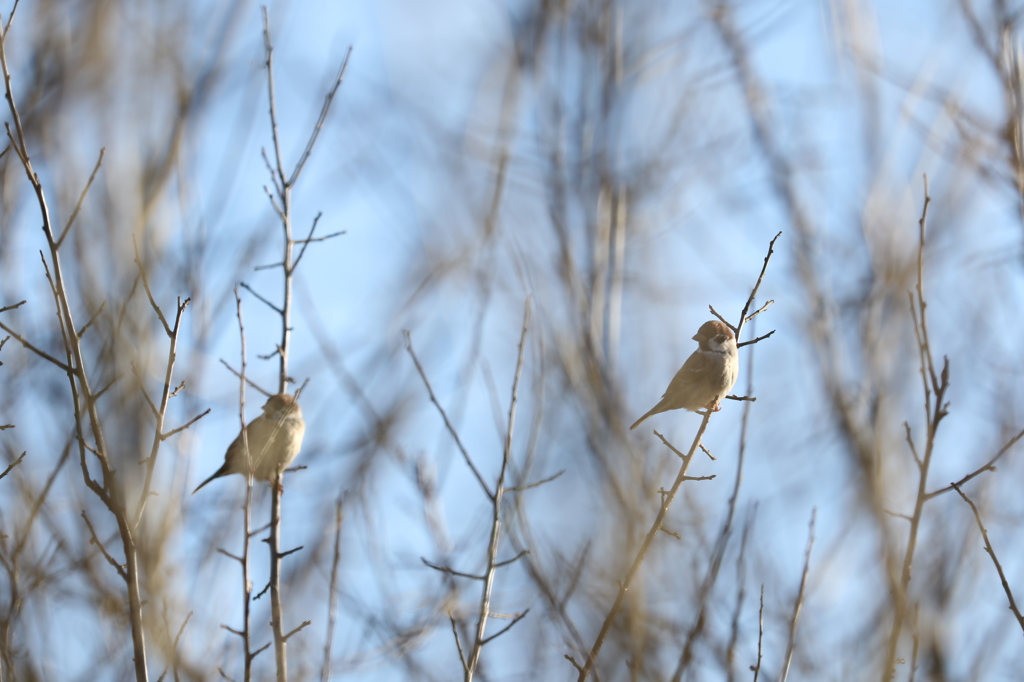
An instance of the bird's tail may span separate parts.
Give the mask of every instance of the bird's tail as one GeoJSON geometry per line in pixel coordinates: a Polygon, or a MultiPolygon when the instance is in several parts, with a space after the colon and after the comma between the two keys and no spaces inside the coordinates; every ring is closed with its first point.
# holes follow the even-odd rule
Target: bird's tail
{"type": "Polygon", "coordinates": [[[664,411],[660,403],[657,405],[637,420],[630,428],[630,430],[633,430],[643,422],[651,416],[660,412],[664,411]]]}
{"type": "Polygon", "coordinates": [[[215,473],[201,483],[197,487],[193,492],[194,495],[198,490],[202,488],[215,479],[224,476],[228,474],[228,465],[226,461],[215,473]]]}

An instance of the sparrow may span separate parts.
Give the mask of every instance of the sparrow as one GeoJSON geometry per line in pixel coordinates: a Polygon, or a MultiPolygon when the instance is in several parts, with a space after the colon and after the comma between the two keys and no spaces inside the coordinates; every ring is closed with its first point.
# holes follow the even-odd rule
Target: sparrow
{"type": "Polygon", "coordinates": [[[736,382],[739,369],[738,355],[735,335],[727,325],[717,319],[704,323],[692,338],[700,345],[689,357],[675,375],[659,402],[631,426],[631,431],[652,415],[670,410],[683,409],[695,412],[702,409],[719,411],[721,402],[736,382]]]}
{"type": "Polygon", "coordinates": [[[305,426],[300,407],[293,396],[282,393],[270,397],[262,408],[263,413],[244,427],[249,454],[247,459],[242,433],[237,436],[228,448],[222,466],[194,490],[193,494],[216,478],[236,473],[245,475],[251,471],[255,479],[273,482],[279,471],[283,471],[299,453],[304,435],[305,426]]]}

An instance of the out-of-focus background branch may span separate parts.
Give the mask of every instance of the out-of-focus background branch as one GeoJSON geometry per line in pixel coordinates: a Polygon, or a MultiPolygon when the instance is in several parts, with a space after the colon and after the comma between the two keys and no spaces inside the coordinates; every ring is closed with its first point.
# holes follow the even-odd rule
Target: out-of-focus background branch
{"type": "MultiPolygon", "coordinates": [[[[572,679],[596,635],[678,465],[650,428],[676,443],[692,441],[701,418],[671,411],[627,432],[694,348],[690,337],[710,313],[741,309],[773,235],[784,232],[752,310],[777,301],[756,319],[759,332],[778,331],[756,346],[755,403],[727,402],[709,425],[689,475],[716,478],[683,486],[602,645],[595,680],[750,679],[835,679],[1001,679],[1024,663],[1018,625],[1007,600],[1024,588],[1017,436],[1024,427],[1019,311],[1024,295],[1024,90],[1020,5],[1004,0],[890,3],[855,0],[676,3],[652,1],[437,3],[271,3],[281,156],[299,160],[351,45],[350,64],[293,195],[294,236],[344,234],[310,247],[295,272],[288,373],[300,385],[307,440],[283,499],[282,550],[305,546],[282,564],[287,623],[313,622],[288,640],[292,678],[448,680],[463,674],[453,635],[472,646],[481,601],[477,583],[429,569],[420,558],[475,575],[502,560],[489,600],[490,614],[525,617],[479,652],[476,680],[572,679]],[[495,510],[425,392],[400,331],[410,329],[436,398],[485,482],[500,475],[524,299],[534,306],[518,387],[518,416],[500,509],[495,510]],[[931,199],[922,257],[929,344],[937,376],[950,359],[941,430],[924,407],[922,357],[907,292],[916,292],[924,174],[931,199]],[[495,555],[488,552],[495,511],[503,522],[495,555]],[[806,578],[807,519],[818,508],[806,578]],[[802,608],[786,662],[798,595],[802,608]]],[[[203,472],[214,470],[238,430],[237,378],[217,360],[239,357],[233,289],[243,280],[249,356],[272,355],[281,338],[280,317],[250,292],[277,292],[278,218],[266,201],[269,130],[260,7],[251,3],[97,1],[21,2],[4,43],[30,158],[49,203],[60,248],[65,280],[81,343],[111,464],[132,508],[145,498],[136,538],[150,678],[242,679],[242,642],[218,625],[243,621],[236,567],[215,548],[237,546],[245,491],[239,476],[216,480],[202,496],[188,496],[203,472]],[[169,341],[145,287],[170,323],[177,298],[192,301],[180,318],[164,433],[212,411],[152,451],[169,341]]],[[[134,669],[124,580],[110,563],[124,562],[117,523],[82,480],[67,374],[40,354],[64,361],[65,352],[43,264],[39,208],[17,152],[0,155],[0,486],[0,676],[4,679],[130,679],[134,669]]],[[[269,604],[252,601],[252,649],[271,641],[269,604]]],[[[251,360],[245,376],[263,388],[278,385],[277,361],[251,360]]],[[[252,499],[255,526],[268,516],[270,493],[258,483],[252,499]]],[[[254,680],[272,676],[273,658],[254,659],[254,680]]],[[[251,581],[267,584],[267,564],[253,560],[251,581]]],[[[491,615],[487,636],[511,622],[491,615]]]]}

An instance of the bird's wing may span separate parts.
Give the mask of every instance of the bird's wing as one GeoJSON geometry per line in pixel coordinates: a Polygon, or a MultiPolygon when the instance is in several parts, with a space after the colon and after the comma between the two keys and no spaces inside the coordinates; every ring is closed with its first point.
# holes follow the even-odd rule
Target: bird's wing
{"type": "Polygon", "coordinates": [[[691,386],[695,383],[703,380],[709,370],[710,364],[709,358],[703,353],[696,351],[689,356],[689,357],[675,375],[671,381],[663,396],[667,396],[678,392],[686,386],[691,386]]]}

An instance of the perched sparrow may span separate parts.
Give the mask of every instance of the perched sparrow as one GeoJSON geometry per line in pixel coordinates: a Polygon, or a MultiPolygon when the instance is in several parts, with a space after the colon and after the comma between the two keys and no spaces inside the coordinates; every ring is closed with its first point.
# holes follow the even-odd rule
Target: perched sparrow
{"type": "Polygon", "coordinates": [[[720,402],[732,388],[737,378],[739,366],[735,336],[728,326],[720,321],[714,320],[704,323],[692,338],[698,342],[699,348],[691,354],[673,378],[660,401],[629,428],[634,429],[649,417],[665,411],[683,408],[695,412],[701,409],[720,410],[720,402]]]}
{"type": "MultiPolygon", "coordinates": [[[[281,393],[270,397],[263,407],[263,414],[252,421],[245,428],[252,473],[255,479],[273,482],[278,472],[284,470],[294,459],[300,450],[305,430],[305,426],[300,407],[293,396],[281,393]]],[[[224,463],[216,472],[197,487],[193,494],[216,478],[237,473],[245,475],[250,471],[241,432],[230,445],[225,455],[224,463]]]]}

